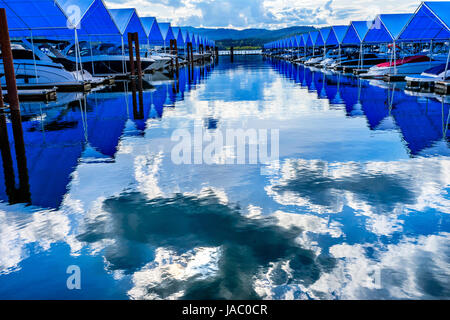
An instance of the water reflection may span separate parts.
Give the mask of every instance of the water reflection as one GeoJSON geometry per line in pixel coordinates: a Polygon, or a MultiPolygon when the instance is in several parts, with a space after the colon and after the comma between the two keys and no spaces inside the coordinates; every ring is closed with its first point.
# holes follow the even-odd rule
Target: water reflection
{"type": "MultiPolygon", "coordinates": [[[[174,296],[191,299],[254,299],[258,297],[253,287],[253,279],[257,272],[269,268],[272,262],[285,263],[290,267],[289,275],[281,269],[273,280],[279,284],[290,282],[310,285],[318,279],[322,269],[331,269],[333,260],[325,257],[317,257],[310,251],[301,248],[295,240],[301,231],[297,228],[284,229],[261,219],[252,219],[242,216],[239,211],[219,201],[211,191],[199,197],[178,194],[170,198],[157,198],[149,201],[144,195],[136,193],[127,194],[105,200],[102,208],[108,216],[107,220],[94,219],[85,223],[86,231],[79,236],[79,240],[88,243],[106,243],[105,254],[109,269],[132,273],[144,267],[148,278],[148,283],[139,282],[139,292],[145,296],[164,298],[174,296]],[[154,270],[163,267],[154,261],[149,264],[149,248],[161,248],[171,252],[170,259],[199,251],[203,251],[207,248],[209,253],[203,259],[211,260],[202,269],[192,273],[187,270],[180,276],[181,270],[154,270]]],[[[132,292],[136,293],[136,287],[132,292]]]]}
{"type": "Polygon", "coordinates": [[[284,76],[307,88],[312,92],[317,92],[318,98],[327,98],[331,106],[335,108],[345,107],[346,114],[351,117],[364,115],[371,130],[399,130],[411,156],[426,155],[431,147],[432,155],[437,155],[432,151],[433,147],[437,142],[441,142],[441,147],[438,154],[443,152],[448,154],[450,135],[448,130],[450,116],[448,99],[425,94],[416,96],[405,92],[403,86],[399,84],[386,84],[381,81],[372,81],[362,80],[358,78],[302,66],[279,60],[267,60],[270,65],[284,76]]]}
{"type": "MultiPolygon", "coordinates": [[[[155,74],[141,93],[134,91],[132,83],[122,82],[86,95],[66,94],[48,105],[32,103],[22,105],[24,136],[31,200],[13,202],[7,184],[0,184],[0,284],[0,298],[127,299],[239,298],[300,299],[450,298],[450,242],[450,164],[448,156],[448,101],[428,96],[416,97],[395,86],[388,86],[258,57],[235,57],[232,64],[227,57],[221,57],[217,65],[180,69],[179,77],[170,81],[155,74]],[[175,165],[171,160],[172,132],[180,128],[191,131],[201,127],[209,134],[230,128],[280,129],[280,160],[268,165],[175,165]],[[65,269],[72,264],[80,265],[83,273],[83,291],[67,291],[65,269]]],[[[7,179],[12,170],[0,171],[0,179],[7,179]]],[[[9,131],[11,125],[7,116],[5,120],[9,131]]],[[[224,145],[224,155],[228,156],[228,146],[224,145]]]]}

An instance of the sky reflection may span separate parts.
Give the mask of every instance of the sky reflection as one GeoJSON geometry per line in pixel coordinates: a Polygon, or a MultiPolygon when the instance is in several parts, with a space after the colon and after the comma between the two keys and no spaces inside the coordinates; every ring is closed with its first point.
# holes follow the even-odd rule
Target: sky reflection
{"type": "Polygon", "coordinates": [[[450,298],[450,240],[450,172],[448,120],[449,104],[432,98],[411,96],[395,88],[384,88],[349,78],[296,67],[280,61],[263,61],[261,57],[236,57],[234,64],[224,57],[218,65],[182,71],[179,82],[156,82],[143,92],[143,106],[133,106],[133,95],[125,84],[90,94],[86,97],[69,96],[52,106],[24,105],[24,133],[32,205],[10,204],[4,183],[0,190],[0,298],[216,299],[305,299],[450,298]],[[171,133],[180,127],[191,131],[197,125],[210,132],[235,128],[280,129],[280,161],[269,165],[175,165],[171,160],[171,133]],[[67,291],[65,268],[71,264],[79,265],[83,273],[83,289],[79,292],[67,291]],[[261,175],[262,169],[268,169],[269,175],[261,175]],[[44,188],[50,182],[54,188],[44,188]]]}

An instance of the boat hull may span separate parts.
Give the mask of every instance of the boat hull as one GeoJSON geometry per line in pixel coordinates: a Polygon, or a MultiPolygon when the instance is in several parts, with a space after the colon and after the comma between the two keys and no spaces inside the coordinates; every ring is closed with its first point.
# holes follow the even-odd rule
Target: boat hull
{"type": "MultiPolygon", "coordinates": [[[[41,84],[64,83],[70,83],[77,82],[75,76],[61,65],[53,63],[49,63],[36,60],[36,64],[31,60],[24,60],[16,59],[14,62],[15,75],[17,84],[41,84]]],[[[5,78],[4,74],[5,74],[3,62],[0,58],[0,74],[2,87],[6,84],[5,78]]]]}

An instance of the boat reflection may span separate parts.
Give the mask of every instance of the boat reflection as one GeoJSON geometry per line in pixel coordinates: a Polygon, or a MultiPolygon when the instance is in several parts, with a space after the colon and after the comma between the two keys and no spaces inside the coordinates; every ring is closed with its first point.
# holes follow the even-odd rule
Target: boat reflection
{"type": "Polygon", "coordinates": [[[5,182],[0,184],[0,199],[9,203],[26,203],[46,208],[58,209],[70,183],[74,178],[72,174],[80,162],[113,162],[120,142],[124,135],[145,135],[148,119],[162,119],[165,109],[175,107],[176,103],[183,100],[185,92],[196,89],[195,87],[206,80],[214,65],[182,68],[176,80],[162,81],[151,83],[144,81],[143,90],[139,92],[136,82],[118,81],[115,85],[94,91],[86,95],[78,93],[68,93],[58,94],[58,100],[47,104],[35,102],[21,103],[24,148],[27,152],[16,151],[12,142],[8,140],[7,131],[12,137],[12,127],[9,114],[2,113],[0,119],[3,130],[1,145],[3,170],[0,174],[0,180],[5,182]],[[15,167],[17,171],[20,183],[18,188],[15,187],[15,167]],[[15,150],[18,166],[12,159],[15,150]]]}
{"type": "Polygon", "coordinates": [[[400,132],[405,145],[409,153],[413,157],[421,155],[444,155],[449,154],[450,144],[449,122],[450,106],[446,99],[430,95],[416,96],[408,94],[404,90],[404,85],[394,83],[389,85],[381,81],[369,81],[358,78],[337,73],[326,73],[321,70],[307,67],[280,60],[266,60],[271,66],[285,77],[294,81],[312,92],[316,92],[318,98],[327,98],[331,108],[340,108],[344,106],[347,117],[354,117],[365,116],[370,130],[396,130],[400,132]],[[437,148],[433,147],[437,144],[441,145],[437,148]]]}

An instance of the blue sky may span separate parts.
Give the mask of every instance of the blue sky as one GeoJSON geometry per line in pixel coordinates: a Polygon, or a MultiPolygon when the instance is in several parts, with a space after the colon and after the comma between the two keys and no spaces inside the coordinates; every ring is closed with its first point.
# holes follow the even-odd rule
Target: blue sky
{"type": "Polygon", "coordinates": [[[347,24],[352,20],[372,19],[377,13],[404,13],[413,12],[419,5],[421,1],[411,0],[302,0],[150,0],[105,0],[110,8],[120,8],[133,7],[137,9],[140,16],[156,16],[159,21],[169,21],[176,25],[189,25],[197,27],[231,27],[240,29],[245,28],[264,28],[275,29],[297,25],[313,25],[320,26],[334,24],[347,24]]]}

